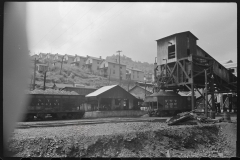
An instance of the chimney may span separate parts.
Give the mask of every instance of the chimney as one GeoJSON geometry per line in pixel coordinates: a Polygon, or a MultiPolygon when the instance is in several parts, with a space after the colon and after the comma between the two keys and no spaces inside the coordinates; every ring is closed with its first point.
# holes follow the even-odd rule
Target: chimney
{"type": "Polygon", "coordinates": [[[101,60],[101,55],[100,58],[101,60]]]}
{"type": "Polygon", "coordinates": [[[89,57],[87,54],[87,59],[89,57]]]}
{"type": "Polygon", "coordinates": [[[116,62],[119,62],[117,60],[116,58],[116,62]]]}

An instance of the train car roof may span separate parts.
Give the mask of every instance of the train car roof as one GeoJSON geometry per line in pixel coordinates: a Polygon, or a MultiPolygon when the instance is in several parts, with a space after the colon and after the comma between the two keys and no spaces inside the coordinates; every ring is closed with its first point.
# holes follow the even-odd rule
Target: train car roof
{"type": "Polygon", "coordinates": [[[37,94],[52,95],[80,95],[76,92],[74,91],[68,91],[60,90],[62,91],[58,90],[50,89],[42,90],[34,89],[36,90],[28,91],[28,94],[37,94]]]}

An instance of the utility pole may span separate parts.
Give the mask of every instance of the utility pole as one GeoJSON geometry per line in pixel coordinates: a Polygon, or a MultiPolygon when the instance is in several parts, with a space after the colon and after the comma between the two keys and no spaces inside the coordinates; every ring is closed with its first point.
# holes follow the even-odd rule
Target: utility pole
{"type": "Polygon", "coordinates": [[[46,72],[45,70],[44,75],[44,86],[43,90],[45,90],[46,77],[47,70],[46,72]]]}
{"type": "Polygon", "coordinates": [[[35,84],[36,70],[36,59],[35,57],[34,64],[34,69],[33,82],[33,91],[35,88],[35,84]]]}
{"type": "Polygon", "coordinates": [[[207,118],[208,108],[208,101],[207,88],[207,70],[205,70],[205,115],[207,118]]]}
{"type": "Polygon", "coordinates": [[[64,57],[63,55],[61,65],[60,74],[61,76],[62,65],[64,57]]]}
{"type": "Polygon", "coordinates": [[[120,51],[116,51],[119,53],[119,85],[121,81],[120,74],[120,52],[123,52],[119,50],[120,51]]]}

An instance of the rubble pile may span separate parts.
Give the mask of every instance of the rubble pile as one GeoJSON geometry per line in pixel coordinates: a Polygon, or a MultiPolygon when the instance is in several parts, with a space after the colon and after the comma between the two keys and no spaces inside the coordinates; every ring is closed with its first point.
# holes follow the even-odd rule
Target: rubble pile
{"type": "Polygon", "coordinates": [[[193,112],[195,111],[189,111],[191,112],[186,112],[180,113],[175,116],[174,116],[167,121],[165,122],[169,125],[201,125],[201,123],[207,123],[211,124],[220,122],[224,121],[224,118],[216,119],[212,119],[203,115],[197,115],[197,114],[193,112]]]}

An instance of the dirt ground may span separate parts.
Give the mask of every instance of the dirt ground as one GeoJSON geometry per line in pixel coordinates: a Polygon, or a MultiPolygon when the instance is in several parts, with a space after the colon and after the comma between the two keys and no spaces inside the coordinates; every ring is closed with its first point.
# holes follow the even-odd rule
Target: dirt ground
{"type": "Polygon", "coordinates": [[[169,126],[165,123],[157,122],[129,122],[127,123],[112,123],[89,125],[82,125],[58,127],[19,129],[15,130],[12,137],[9,141],[8,150],[11,156],[18,157],[181,157],[236,157],[236,131],[237,124],[224,122],[216,124],[192,125],[169,126]]]}

